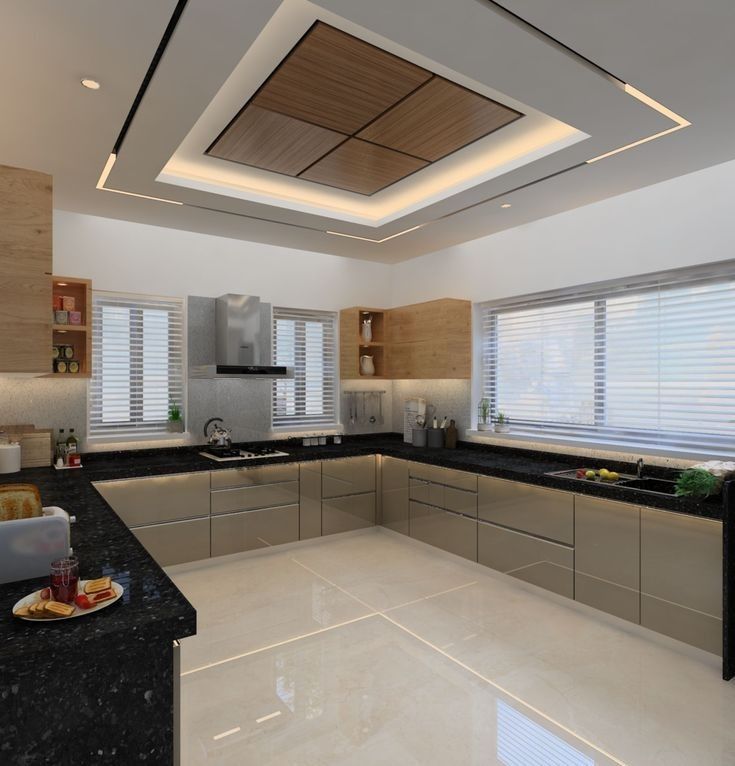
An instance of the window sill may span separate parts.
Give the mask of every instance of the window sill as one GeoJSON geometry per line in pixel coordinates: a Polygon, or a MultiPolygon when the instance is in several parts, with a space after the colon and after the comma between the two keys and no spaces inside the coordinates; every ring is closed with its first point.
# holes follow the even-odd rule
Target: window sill
{"type": "Polygon", "coordinates": [[[153,443],[163,446],[181,446],[191,443],[189,431],[175,433],[167,432],[128,434],[121,434],[117,436],[106,435],[88,436],[85,441],[85,448],[86,452],[105,451],[112,446],[119,448],[136,448],[153,443]]]}
{"type": "Polygon", "coordinates": [[[709,459],[732,459],[732,453],[728,452],[690,450],[630,442],[598,440],[568,436],[552,435],[537,431],[525,430],[519,428],[507,433],[497,433],[493,431],[467,430],[466,434],[472,441],[528,449],[541,449],[541,445],[546,446],[554,446],[555,450],[563,454],[588,454],[593,457],[605,456],[626,462],[633,462],[642,455],[662,458],[662,464],[673,466],[676,462],[687,463],[709,459]]]}

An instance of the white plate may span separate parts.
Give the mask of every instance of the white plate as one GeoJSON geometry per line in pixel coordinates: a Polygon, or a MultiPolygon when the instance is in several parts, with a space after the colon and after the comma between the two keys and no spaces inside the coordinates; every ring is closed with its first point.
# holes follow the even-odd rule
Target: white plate
{"type": "MultiPolygon", "coordinates": [[[[75,612],[67,617],[61,616],[54,617],[36,618],[15,615],[16,610],[24,606],[28,606],[41,601],[40,595],[43,589],[34,592],[20,599],[12,608],[14,615],[24,620],[33,622],[42,623],[70,619],[94,613],[111,605],[120,599],[124,592],[123,586],[112,580],[111,588],[115,591],[115,597],[87,609],[83,609],[75,605],[75,612]]],[[[78,593],[83,593],[86,584],[89,580],[79,580],[78,593]]]]}

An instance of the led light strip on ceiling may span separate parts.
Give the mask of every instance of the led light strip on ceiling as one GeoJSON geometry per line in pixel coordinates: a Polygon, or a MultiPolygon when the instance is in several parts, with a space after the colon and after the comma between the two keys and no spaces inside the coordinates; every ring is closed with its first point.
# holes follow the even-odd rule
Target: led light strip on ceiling
{"type": "Polygon", "coordinates": [[[149,195],[135,193],[117,189],[110,188],[105,186],[108,177],[117,159],[117,154],[113,151],[109,156],[97,183],[96,189],[129,196],[152,200],[177,205],[183,205],[184,203],[174,200],[166,199],[149,195]]]}

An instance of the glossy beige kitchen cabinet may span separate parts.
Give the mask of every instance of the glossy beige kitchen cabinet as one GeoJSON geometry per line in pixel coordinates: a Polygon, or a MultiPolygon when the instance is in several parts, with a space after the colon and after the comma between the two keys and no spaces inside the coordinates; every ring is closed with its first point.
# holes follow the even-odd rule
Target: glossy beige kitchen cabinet
{"type": "Polygon", "coordinates": [[[218,556],[247,551],[292,542],[299,539],[299,508],[298,504],[277,507],[213,516],[211,522],[211,556],[218,556]]]}
{"type": "Polygon", "coordinates": [[[381,460],[382,525],[394,531],[409,535],[409,466],[408,461],[384,455],[381,460]]]}
{"type": "Polygon", "coordinates": [[[299,480],[276,483],[250,486],[215,491],[211,491],[211,511],[213,515],[238,511],[243,511],[290,505],[299,503],[299,480]]]}
{"type": "Polygon", "coordinates": [[[478,482],[478,476],[468,472],[423,464],[412,461],[409,465],[409,496],[411,500],[477,518],[478,498],[477,494],[478,482]]]}
{"type": "Polygon", "coordinates": [[[572,493],[491,477],[480,476],[478,486],[478,515],[479,519],[522,532],[570,545],[574,545],[574,497],[572,493]]]}
{"type": "Polygon", "coordinates": [[[418,502],[411,501],[409,505],[410,520],[409,525],[411,537],[451,553],[473,561],[477,561],[477,523],[475,519],[418,502]]]}
{"type": "Polygon", "coordinates": [[[479,563],[569,598],[574,597],[574,551],[571,547],[485,522],[479,521],[478,526],[478,559],[479,563]]]}
{"type": "Polygon", "coordinates": [[[301,540],[320,537],[322,533],[322,499],[321,490],[322,478],[321,461],[309,461],[299,464],[299,493],[300,514],[299,519],[300,529],[299,536],[301,540]]]}
{"type": "Polygon", "coordinates": [[[640,522],[641,510],[639,506],[588,496],[576,495],[575,503],[575,600],[635,623],[640,622],[640,522]]]}
{"type": "Polygon", "coordinates": [[[643,508],[641,512],[641,624],[647,627],[716,654],[722,653],[722,522],[665,511],[643,508]]]}
{"type": "Polygon", "coordinates": [[[96,489],[128,527],[135,527],[210,515],[210,472],[202,472],[117,480],[94,483],[96,489]]]}
{"type": "Polygon", "coordinates": [[[327,535],[350,531],[374,526],[376,518],[376,492],[367,493],[336,498],[322,498],[322,534],[327,535]]]}
{"type": "Polygon", "coordinates": [[[52,374],[52,176],[34,171],[0,165],[0,319],[3,329],[0,339],[0,373],[25,373],[38,374],[52,374]]]}
{"type": "Polygon", "coordinates": [[[299,466],[294,463],[265,466],[251,467],[243,467],[213,471],[211,475],[211,486],[212,490],[228,489],[293,481],[299,481],[299,466]]]}
{"type": "Polygon", "coordinates": [[[131,529],[133,533],[160,566],[167,566],[210,558],[210,520],[208,516],[205,518],[165,523],[138,527],[131,529]]]}
{"type": "Polygon", "coordinates": [[[322,498],[333,498],[376,491],[376,455],[366,455],[322,461],[322,498]]]}

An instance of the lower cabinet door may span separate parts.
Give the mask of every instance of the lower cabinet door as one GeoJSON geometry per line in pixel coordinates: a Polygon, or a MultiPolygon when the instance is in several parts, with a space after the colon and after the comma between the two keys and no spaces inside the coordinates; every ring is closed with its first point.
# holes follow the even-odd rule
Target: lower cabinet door
{"type": "Polygon", "coordinates": [[[376,507],[376,494],[372,492],[339,498],[323,499],[322,504],[322,534],[326,535],[366,528],[375,525],[376,507]]]}
{"type": "Polygon", "coordinates": [[[299,540],[299,506],[295,504],[287,506],[248,511],[212,517],[212,556],[219,556],[267,547],[299,540]]]}
{"type": "Polygon", "coordinates": [[[574,598],[574,552],[572,548],[481,521],[478,525],[478,559],[479,563],[569,598],[574,598]]]}
{"type": "Polygon", "coordinates": [[[321,461],[309,461],[300,464],[299,498],[300,508],[299,516],[300,530],[299,538],[303,540],[318,537],[322,535],[321,526],[321,486],[322,480],[321,461]]]}
{"type": "Polygon", "coordinates": [[[409,522],[410,536],[416,539],[454,554],[473,561],[477,561],[477,520],[420,503],[412,501],[409,510],[410,518],[409,522]]]}
{"type": "Polygon", "coordinates": [[[159,565],[166,566],[209,558],[210,554],[210,518],[205,518],[140,527],[131,530],[146,549],[159,565]]]}
{"type": "Polygon", "coordinates": [[[392,530],[408,535],[409,478],[408,461],[391,457],[383,456],[381,462],[382,510],[382,525],[392,530]]]}
{"type": "Polygon", "coordinates": [[[722,522],[665,511],[643,508],[641,512],[641,625],[715,654],[722,654],[722,522]]]}
{"type": "Polygon", "coordinates": [[[575,499],[575,600],[635,623],[640,622],[640,508],[634,505],[593,497],[578,495],[575,499]]]}

